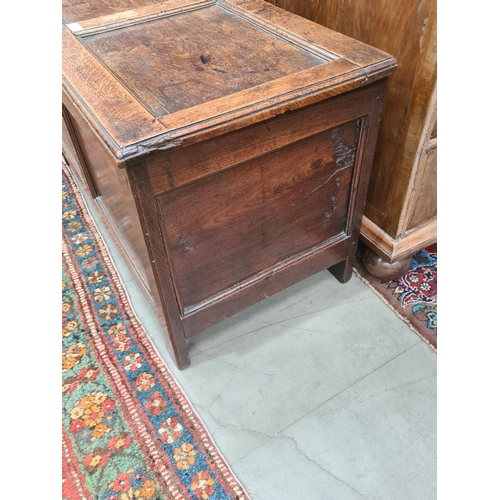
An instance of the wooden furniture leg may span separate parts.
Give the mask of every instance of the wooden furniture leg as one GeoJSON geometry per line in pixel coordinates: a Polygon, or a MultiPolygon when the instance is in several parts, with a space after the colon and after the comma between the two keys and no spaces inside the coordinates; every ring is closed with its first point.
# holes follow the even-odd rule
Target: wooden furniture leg
{"type": "Polygon", "coordinates": [[[347,283],[351,279],[353,267],[348,258],[345,260],[335,265],[328,268],[328,271],[336,278],[337,278],[340,283],[347,283]]]}

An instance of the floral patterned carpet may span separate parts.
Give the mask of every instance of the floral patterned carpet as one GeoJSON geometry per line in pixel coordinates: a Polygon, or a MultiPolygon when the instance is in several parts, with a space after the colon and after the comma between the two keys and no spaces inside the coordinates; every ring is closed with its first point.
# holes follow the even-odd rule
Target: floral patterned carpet
{"type": "Polygon", "coordinates": [[[63,163],[62,203],[63,241],[62,307],[62,454],[63,475],[62,498],[68,500],[217,499],[246,499],[250,498],[232,472],[188,400],[150,342],[131,309],[123,287],[103,242],[72,179],[63,163]]]}
{"type": "Polygon", "coordinates": [[[434,244],[414,254],[412,260],[412,268],[404,275],[398,279],[388,281],[378,280],[367,273],[360,261],[355,268],[356,274],[393,309],[396,314],[402,319],[435,350],[437,350],[437,244],[434,244]]]}

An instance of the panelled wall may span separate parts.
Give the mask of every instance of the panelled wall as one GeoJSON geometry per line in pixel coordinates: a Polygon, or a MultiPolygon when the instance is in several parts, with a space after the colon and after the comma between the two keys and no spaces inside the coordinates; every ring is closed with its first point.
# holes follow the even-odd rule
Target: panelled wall
{"type": "MultiPolygon", "coordinates": [[[[436,241],[437,231],[436,171],[437,143],[436,83],[437,65],[436,0],[402,0],[398,2],[387,0],[267,0],[268,2],[395,55],[398,62],[398,72],[389,79],[383,111],[381,125],[360,238],[381,258],[379,264],[384,266],[384,276],[400,274],[409,264],[412,253],[436,241]]],[[[379,271],[372,264],[370,271],[375,275],[379,271]]]]}

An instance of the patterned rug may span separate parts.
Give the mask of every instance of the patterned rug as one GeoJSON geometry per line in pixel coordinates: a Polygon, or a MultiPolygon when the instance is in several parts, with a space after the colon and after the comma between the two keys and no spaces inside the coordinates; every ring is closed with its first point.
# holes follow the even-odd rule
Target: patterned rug
{"type": "Polygon", "coordinates": [[[71,177],[63,163],[62,204],[63,235],[62,322],[62,455],[63,475],[62,498],[70,500],[223,499],[246,499],[250,498],[232,472],[190,403],[161,359],[136,318],[105,246],[71,177]]]}
{"type": "Polygon", "coordinates": [[[414,254],[412,260],[412,269],[399,279],[389,281],[379,280],[368,274],[364,268],[362,262],[358,262],[354,269],[356,273],[368,287],[381,297],[383,301],[391,307],[396,314],[408,324],[411,329],[415,332],[435,350],[437,350],[437,243],[414,254]]]}

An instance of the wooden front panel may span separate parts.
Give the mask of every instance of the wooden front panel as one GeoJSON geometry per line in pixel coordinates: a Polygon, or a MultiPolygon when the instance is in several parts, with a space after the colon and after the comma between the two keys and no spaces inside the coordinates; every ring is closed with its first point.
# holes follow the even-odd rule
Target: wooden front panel
{"type": "Polygon", "coordinates": [[[82,40],[88,49],[130,89],[153,115],[159,117],[241,91],[281,77],[319,65],[328,61],[270,35],[239,18],[217,7],[208,7],[201,10],[148,22],[87,37],[82,40]],[[218,38],[214,40],[213,32],[218,32],[218,38]]]}
{"type": "Polygon", "coordinates": [[[297,142],[285,148],[171,191],[158,197],[166,246],[169,252],[176,288],[185,313],[191,312],[196,305],[266,269],[270,268],[345,231],[353,168],[359,132],[358,122],[354,121],[340,127],[297,142]]]}
{"type": "Polygon", "coordinates": [[[74,122],[66,106],[62,105],[62,144],[63,154],[71,167],[72,171],[90,198],[95,198],[97,195],[90,171],[87,164],[78,140],[74,126],[74,122]]]}

